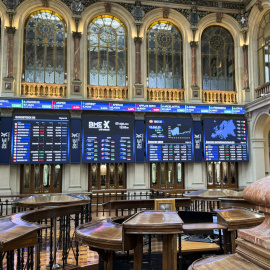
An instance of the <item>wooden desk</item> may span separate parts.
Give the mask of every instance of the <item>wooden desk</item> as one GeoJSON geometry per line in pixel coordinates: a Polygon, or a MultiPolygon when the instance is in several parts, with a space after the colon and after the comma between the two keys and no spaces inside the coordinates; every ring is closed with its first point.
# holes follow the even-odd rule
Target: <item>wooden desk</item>
{"type": "MultiPolygon", "coordinates": [[[[50,244],[50,268],[56,268],[61,265],[56,263],[57,245],[57,217],[68,216],[68,217],[72,214],[78,214],[82,211],[82,207],[86,205],[90,202],[90,198],[83,196],[67,194],[39,194],[20,199],[13,202],[14,206],[33,209],[34,208],[40,208],[36,210],[25,216],[25,219],[30,222],[35,222],[39,220],[51,218],[51,228],[50,233],[53,237],[52,241],[52,247],[50,244]]],[[[68,250],[67,245],[63,249],[62,255],[63,267],[66,263],[66,259],[68,255],[68,250]]],[[[68,231],[68,227],[64,224],[61,228],[65,230],[62,235],[64,240],[65,235],[70,234],[70,231],[68,231]]]]}
{"type": "MultiPolygon", "coordinates": [[[[215,210],[217,213],[217,221],[218,223],[227,227],[228,232],[232,232],[230,236],[225,234],[224,237],[224,242],[229,243],[227,242],[231,241],[231,252],[234,253],[236,248],[235,241],[235,231],[239,229],[245,229],[254,227],[262,223],[265,219],[264,215],[258,214],[243,208],[232,208],[228,209],[215,210]]],[[[225,248],[228,245],[224,245],[225,248]]],[[[224,252],[227,253],[228,251],[224,252]]]]}
{"type": "Polygon", "coordinates": [[[26,247],[35,246],[37,242],[37,231],[43,228],[46,228],[50,226],[30,223],[23,220],[23,217],[30,213],[21,212],[12,216],[4,217],[0,219],[0,252],[3,252],[26,247]]]}
{"type": "Polygon", "coordinates": [[[198,232],[202,231],[206,231],[221,230],[219,229],[226,230],[227,228],[227,227],[223,225],[216,223],[184,223],[182,227],[184,232],[187,233],[193,231],[198,231],[198,232]]]}
{"type": "MultiPolygon", "coordinates": [[[[103,208],[106,209],[114,210],[117,209],[124,209],[143,208],[154,209],[155,199],[147,199],[143,200],[112,200],[108,202],[103,204],[103,208]]],[[[178,207],[188,207],[192,204],[192,200],[189,198],[175,198],[175,206],[178,207]]]]}
{"type": "Polygon", "coordinates": [[[188,241],[181,241],[181,252],[184,253],[204,252],[216,251],[219,250],[220,246],[215,243],[196,242],[188,241]]]}
{"type": "Polygon", "coordinates": [[[235,207],[239,207],[252,209],[256,209],[256,205],[253,203],[247,201],[243,198],[219,198],[220,202],[220,209],[223,209],[235,207]]]}
{"type": "Polygon", "coordinates": [[[157,210],[159,211],[146,211],[138,213],[130,218],[123,222],[123,235],[137,235],[137,243],[134,252],[134,270],[142,270],[143,245],[142,236],[144,234],[159,234],[163,236],[163,270],[177,270],[177,240],[176,235],[183,233],[182,226],[183,222],[179,216],[177,212],[171,212],[163,211],[157,210]]]}
{"type": "Polygon", "coordinates": [[[240,255],[236,254],[233,254],[229,255],[224,255],[209,257],[210,258],[196,260],[188,269],[189,270],[263,270],[263,269],[243,258],[240,255]]]}

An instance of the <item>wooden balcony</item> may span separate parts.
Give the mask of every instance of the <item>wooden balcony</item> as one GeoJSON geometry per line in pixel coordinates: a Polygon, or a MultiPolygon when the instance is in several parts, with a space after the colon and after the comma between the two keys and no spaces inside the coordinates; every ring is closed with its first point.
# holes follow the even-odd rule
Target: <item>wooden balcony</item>
{"type": "Polygon", "coordinates": [[[123,100],[127,100],[128,98],[128,87],[114,86],[98,86],[88,85],[87,88],[87,97],[90,99],[104,99],[123,100]]]}
{"type": "Polygon", "coordinates": [[[202,90],[202,102],[207,103],[221,103],[232,104],[236,104],[237,102],[237,92],[235,91],[230,91],[212,90],[202,90]]]}
{"type": "Polygon", "coordinates": [[[184,89],[172,89],[154,88],[148,88],[147,91],[147,100],[150,101],[159,101],[178,102],[183,102],[184,100],[184,89]]]}
{"type": "Polygon", "coordinates": [[[67,85],[65,84],[56,84],[40,83],[22,82],[21,85],[21,95],[27,97],[39,97],[58,98],[62,98],[66,97],[66,93],[67,85]]]}
{"type": "Polygon", "coordinates": [[[270,93],[270,82],[268,82],[260,86],[255,89],[256,97],[257,98],[258,98],[265,95],[270,93]]]}

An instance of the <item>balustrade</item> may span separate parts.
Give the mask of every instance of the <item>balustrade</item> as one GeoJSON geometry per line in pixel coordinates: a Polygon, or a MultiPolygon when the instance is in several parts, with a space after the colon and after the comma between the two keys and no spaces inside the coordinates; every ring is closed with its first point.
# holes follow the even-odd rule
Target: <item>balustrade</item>
{"type": "Polygon", "coordinates": [[[270,93],[270,82],[268,82],[260,86],[255,89],[256,97],[257,98],[258,98],[265,95],[270,93]]]}
{"type": "Polygon", "coordinates": [[[169,89],[153,88],[149,88],[147,89],[148,93],[147,100],[150,101],[160,101],[179,102],[183,102],[184,100],[184,89],[169,89]]]}
{"type": "Polygon", "coordinates": [[[235,91],[230,91],[212,90],[202,90],[202,102],[207,103],[221,103],[236,104],[237,102],[237,92],[235,91]]]}
{"type": "Polygon", "coordinates": [[[127,100],[128,98],[128,87],[114,86],[98,86],[88,85],[87,90],[88,88],[88,92],[87,95],[89,99],[106,99],[123,100],[127,100]]]}
{"type": "Polygon", "coordinates": [[[21,94],[22,96],[31,97],[39,97],[58,98],[62,98],[66,97],[66,93],[67,85],[65,84],[54,84],[40,83],[22,82],[21,85],[21,94]]]}

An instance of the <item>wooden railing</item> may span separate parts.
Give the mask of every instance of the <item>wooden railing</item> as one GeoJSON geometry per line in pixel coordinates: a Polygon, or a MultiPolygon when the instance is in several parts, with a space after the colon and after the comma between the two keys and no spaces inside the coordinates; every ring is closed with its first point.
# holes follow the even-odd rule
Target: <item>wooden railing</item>
{"type": "Polygon", "coordinates": [[[270,93],[270,82],[268,82],[260,86],[255,89],[256,97],[257,98],[258,98],[265,95],[270,93]]]}
{"type": "Polygon", "coordinates": [[[56,84],[40,83],[22,82],[21,85],[21,94],[22,96],[31,97],[39,97],[58,98],[62,98],[66,97],[66,93],[67,85],[65,84],[56,84]]]}
{"type": "Polygon", "coordinates": [[[183,102],[184,100],[184,89],[172,89],[154,88],[148,88],[147,91],[147,100],[150,101],[160,101],[179,102],[183,102]]]}
{"type": "Polygon", "coordinates": [[[202,90],[202,102],[209,103],[223,103],[236,104],[237,102],[237,92],[235,91],[230,91],[212,90],[202,90]]]}
{"type": "Polygon", "coordinates": [[[104,99],[123,100],[127,100],[128,98],[128,87],[114,86],[98,86],[88,85],[87,88],[87,97],[90,99],[104,99]]]}

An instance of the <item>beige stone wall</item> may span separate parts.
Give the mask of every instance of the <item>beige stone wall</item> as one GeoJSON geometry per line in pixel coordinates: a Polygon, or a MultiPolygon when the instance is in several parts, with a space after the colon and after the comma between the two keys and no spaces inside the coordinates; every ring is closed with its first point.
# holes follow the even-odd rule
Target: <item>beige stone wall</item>
{"type": "MultiPolygon", "coordinates": [[[[201,91],[202,86],[201,45],[201,35],[208,26],[217,25],[224,27],[232,34],[234,41],[235,69],[235,78],[238,104],[244,105],[248,102],[252,101],[247,110],[252,113],[249,118],[250,154],[250,163],[239,163],[239,187],[244,186],[262,177],[269,168],[268,133],[270,128],[269,105],[266,101],[255,101],[254,89],[258,86],[257,32],[260,21],[263,16],[270,8],[270,1],[262,1],[263,11],[254,5],[254,1],[250,3],[251,11],[249,18],[247,37],[249,64],[249,72],[250,92],[246,93],[243,89],[244,85],[243,78],[244,74],[243,53],[244,38],[238,22],[229,15],[224,14],[220,23],[216,21],[216,12],[230,13],[232,10],[223,10],[216,8],[208,8],[212,13],[206,16],[199,22],[194,41],[198,42],[197,53],[197,81],[201,91]]],[[[14,74],[15,82],[14,95],[20,97],[23,54],[23,45],[24,25],[27,18],[32,12],[41,9],[50,9],[60,14],[64,19],[67,25],[67,65],[68,69],[67,84],[67,98],[71,98],[71,83],[73,79],[74,44],[72,33],[77,30],[69,8],[59,0],[49,0],[49,7],[43,7],[41,0],[25,0],[17,9],[13,21],[13,26],[17,29],[14,38],[14,74]]],[[[183,39],[183,55],[185,103],[200,102],[200,100],[194,101],[192,97],[191,82],[191,53],[190,42],[193,40],[189,22],[182,14],[174,10],[170,10],[168,20],[178,27],[183,39]]],[[[133,87],[135,80],[135,49],[134,38],[136,34],[136,27],[132,15],[120,5],[113,2],[111,12],[106,14],[115,16],[124,23],[128,34],[127,38],[128,50],[128,77],[129,101],[134,99],[133,87]]],[[[105,9],[103,1],[90,6],[83,12],[78,28],[82,35],[80,42],[80,64],[82,87],[82,98],[87,98],[87,67],[88,63],[87,56],[87,31],[90,21],[99,15],[105,14],[105,9]]],[[[147,91],[147,46],[146,42],[147,30],[152,23],[158,20],[163,20],[163,7],[161,3],[156,3],[157,9],[151,11],[143,18],[139,35],[142,39],[141,52],[142,57],[141,64],[142,83],[144,87],[144,96],[146,101],[147,91]]],[[[86,164],[64,166],[63,175],[64,180],[63,191],[70,191],[87,190],[87,168],[86,164]]],[[[185,167],[185,188],[206,188],[206,180],[205,163],[188,163],[185,167]],[[198,175],[202,176],[198,180],[198,175]]],[[[128,169],[129,178],[127,188],[149,187],[150,175],[148,164],[129,164],[128,169]]],[[[0,1],[1,34],[0,55],[0,75],[1,81],[6,76],[7,56],[7,36],[5,28],[9,23],[5,5],[0,1]]],[[[11,166],[0,166],[0,174],[7,176],[8,181],[4,183],[6,191],[12,189],[13,193],[19,193],[19,167],[11,172],[11,166]]],[[[0,96],[3,96],[3,82],[0,86],[0,96]]]]}
{"type": "MultiPolygon", "coordinates": [[[[73,42],[72,32],[76,31],[75,23],[72,17],[72,13],[68,7],[60,1],[54,0],[49,2],[49,7],[43,8],[41,1],[35,0],[25,0],[17,9],[13,21],[13,26],[17,29],[14,39],[14,61],[15,95],[20,96],[23,55],[23,39],[24,31],[23,27],[28,16],[33,12],[40,9],[49,9],[58,13],[63,17],[67,24],[67,65],[68,69],[67,86],[67,99],[71,94],[71,83],[73,76],[74,40],[73,42]]],[[[238,104],[244,104],[246,96],[242,94],[243,84],[243,54],[242,47],[244,43],[240,27],[237,21],[228,15],[224,14],[221,23],[216,23],[216,12],[206,16],[199,22],[194,41],[198,41],[197,56],[197,72],[198,78],[197,80],[200,90],[202,85],[201,78],[201,36],[205,28],[212,25],[219,25],[226,28],[232,35],[234,39],[235,51],[235,78],[238,104]]],[[[167,20],[176,25],[182,34],[183,42],[183,61],[185,97],[185,102],[192,102],[191,89],[191,52],[190,43],[192,40],[192,32],[188,21],[180,12],[171,9],[167,20]]],[[[136,35],[136,27],[132,16],[125,8],[113,2],[110,14],[117,17],[125,24],[128,35],[127,39],[128,47],[128,79],[129,99],[132,100],[134,96],[133,91],[133,86],[135,82],[135,51],[134,38],[136,35]]],[[[105,10],[104,3],[97,3],[90,6],[84,10],[77,30],[83,34],[80,43],[80,61],[82,88],[82,97],[87,99],[87,29],[89,24],[92,19],[99,15],[105,14],[105,10]]],[[[139,36],[143,38],[141,50],[142,54],[141,64],[142,82],[144,86],[145,98],[147,95],[146,90],[147,80],[147,50],[146,37],[149,26],[154,22],[158,20],[163,20],[163,8],[158,8],[146,14],[147,15],[143,18],[139,36]]],[[[8,18],[5,12],[6,7],[0,2],[3,6],[1,18],[3,18],[2,29],[2,43],[4,43],[2,50],[1,67],[3,68],[2,77],[5,76],[5,66],[6,61],[5,56],[7,49],[6,33],[4,33],[4,27],[8,25],[8,18]]],[[[250,59],[249,64],[250,68],[253,68],[252,60],[255,56],[249,52],[250,59]]],[[[254,16],[258,17],[256,11],[254,16]]],[[[251,32],[256,36],[255,31],[251,32]]],[[[253,23],[256,25],[257,21],[253,23]]]]}

